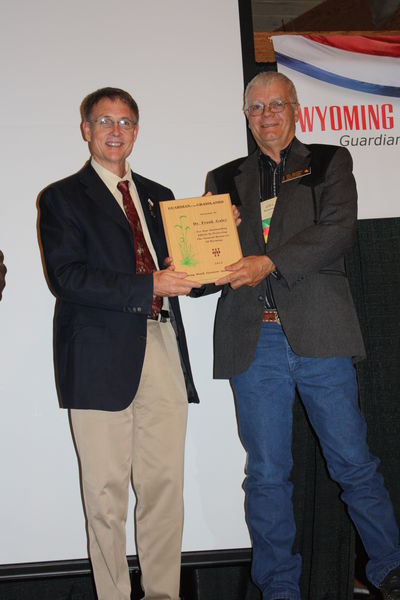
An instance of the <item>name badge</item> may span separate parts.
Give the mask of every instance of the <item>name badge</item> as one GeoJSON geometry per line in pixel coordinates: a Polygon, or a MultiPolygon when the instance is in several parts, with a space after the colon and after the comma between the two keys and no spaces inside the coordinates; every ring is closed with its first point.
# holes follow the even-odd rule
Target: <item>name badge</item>
{"type": "Polygon", "coordinates": [[[261,213],[262,226],[265,243],[267,243],[269,232],[271,219],[273,214],[277,198],[276,195],[275,197],[265,200],[260,203],[261,213]]]}
{"type": "Polygon", "coordinates": [[[311,174],[311,167],[307,167],[307,168],[290,173],[287,174],[282,177],[282,183],[285,183],[292,180],[311,174]]]}

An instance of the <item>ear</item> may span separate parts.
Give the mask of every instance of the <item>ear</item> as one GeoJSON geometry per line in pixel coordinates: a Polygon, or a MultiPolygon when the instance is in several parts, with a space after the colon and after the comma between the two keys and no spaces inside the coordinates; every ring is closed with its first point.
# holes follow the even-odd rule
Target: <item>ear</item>
{"type": "Polygon", "coordinates": [[[134,130],[134,134],[133,143],[135,143],[138,135],[139,129],[139,123],[137,123],[134,130]]]}
{"type": "Polygon", "coordinates": [[[295,106],[294,113],[295,123],[297,123],[299,119],[299,109],[300,105],[297,103],[295,106]]]}
{"type": "Polygon", "coordinates": [[[91,140],[91,136],[90,123],[86,121],[83,121],[82,124],[82,130],[84,138],[87,142],[90,142],[91,140]]]}

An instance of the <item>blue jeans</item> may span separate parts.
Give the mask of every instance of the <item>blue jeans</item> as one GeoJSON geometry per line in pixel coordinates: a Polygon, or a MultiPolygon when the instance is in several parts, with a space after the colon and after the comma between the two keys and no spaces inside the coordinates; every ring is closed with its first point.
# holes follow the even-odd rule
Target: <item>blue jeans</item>
{"type": "Polygon", "coordinates": [[[245,484],[247,519],[253,546],[252,576],[255,583],[262,591],[264,600],[283,598],[290,600],[300,600],[299,582],[301,570],[301,556],[292,552],[295,535],[295,525],[292,506],[292,485],[289,479],[292,467],[292,410],[296,387],[315,431],[319,438],[331,477],[340,484],[343,491],[341,496],[360,535],[369,558],[366,571],[369,579],[377,588],[388,572],[400,564],[399,534],[391,502],[378,469],[379,461],[370,454],[366,441],[366,425],[358,407],[358,396],[355,370],[350,358],[311,358],[299,356],[292,351],[280,325],[275,323],[264,323],[254,359],[248,370],[232,378],[236,400],[241,438],[248,455],[245,484]]]}

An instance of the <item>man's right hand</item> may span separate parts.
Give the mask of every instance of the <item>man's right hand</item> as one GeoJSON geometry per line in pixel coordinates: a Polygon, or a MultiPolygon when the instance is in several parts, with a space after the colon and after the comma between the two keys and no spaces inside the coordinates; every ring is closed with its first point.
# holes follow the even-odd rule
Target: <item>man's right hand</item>
{"type": "Polygon", "coordinates": [[[221,285],[230,284],[232,289],[238,289],[243,286],[255,287],[257,285],[271,273],[275,270],[275,266],[268,256],[264,255],[258,256],[248,256],[244,257],[235,263],[227,266],[224,269],[230,272],[225,276],[218,279],[215,283],[217,285],[221,285]]]}
{"type": "Polygon", "coordinates": [[[3,265],[4,256],[1,250],[0,252],[0,301],[2,296],[2,292],[5,286],[5,277],[7,270],[4,264],[3,265]]]}
{"type": "Polygon", "coordinates": [[[203,287],[201,283],[187,279],[187,273],[174,271],[171,267],[164,270],[153,272],[153,294],[157,296],[166,296],[170,297],[184,295],[188,295],[193,288],[198,288],[203,287]]]}

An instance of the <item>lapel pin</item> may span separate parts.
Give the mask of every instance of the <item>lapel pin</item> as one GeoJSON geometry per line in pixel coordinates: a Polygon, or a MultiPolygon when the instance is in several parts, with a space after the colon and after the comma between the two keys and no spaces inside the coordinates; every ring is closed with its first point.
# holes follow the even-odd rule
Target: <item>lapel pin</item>
{"type": "Polygon", "coordinates": [[[311,174],[311,167],[307,167],[307,168],[290,173],[284,175],[282,179],[282,183],[305,176],[311,174]]]}
{"type": "Polygon", "coordinates": [[[148,198],[148,205],[149,211],[152,217],[155,218],[156,218],[156,216],[154,210],[154,204],[150,198],[148,198]]]}

